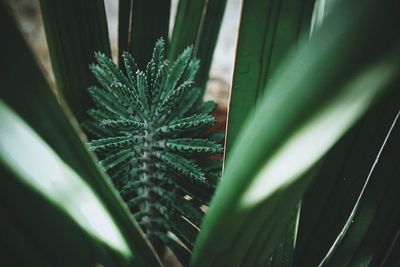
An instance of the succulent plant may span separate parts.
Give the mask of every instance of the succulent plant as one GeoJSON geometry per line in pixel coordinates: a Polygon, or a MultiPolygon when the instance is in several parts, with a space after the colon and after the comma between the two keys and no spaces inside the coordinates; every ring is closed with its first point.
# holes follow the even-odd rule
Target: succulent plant
{"type": "Polygon", "coordinates": [[[87,111],[92,119],[83,124],[85,130],[94,138],[89,144],[90,149],[98,155],[101,165],[111,178],[113,183],[156,249],[160,254],[166,244],[182,259],[188,256],[188,251],[192,248],[204,213],[201,209],[201,205],[207,205],[220,176],[221,170],[221,161],[216,157],[210,157],[209,154],[219,154],[223,152],[222,144],[223,133],[213,133],[208,130],[216,121],[212,113],[217,105],[212,101],[202,102],[203,90],[195,86],[194,78],[199,67],[199,60],[192,58],[192,47],[187,48],[173,63],[164,59],[164,42],[161,38],[156,43],[151,60],[148,64],[145,72],[138,69],[132,56],[128,53],[123,54],[125,73],[121,70],[107,57],[101,53],[96,53],[97,63],[90,66],[100,85],[89,88],[90,94],[95,103],[95,108],[87,111]]]}

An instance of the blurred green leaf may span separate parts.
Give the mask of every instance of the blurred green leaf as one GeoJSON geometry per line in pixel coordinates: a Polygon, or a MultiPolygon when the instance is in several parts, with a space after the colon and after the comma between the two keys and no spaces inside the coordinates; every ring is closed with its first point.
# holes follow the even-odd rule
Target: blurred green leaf
{"type": "Polygon", "coordinates": [[[226,148],[226,157],[230,158],[230,151],[245,121],[252,112],[259,99],[263,96],[265,90],[269,90],[268,83],[272,80],[272,76],[283,59],[293,47],[295,47],[302,34],[308,35],[313,10],[314,0],[286,0],[282,1],[276,0],[250,0],[243,2],[242,15],[241,19],[234,74],[230,99],[228,121],[226,148]]]}
{"type": "Polygon", "coordinates": [[[400,183],[398,178],[400,174],[400,167],[398,163],[400,156],[400,135],[399,110],[390,128],[371,168],[365,180],[364,184],[358,197],[345,224],[326,255],[321,262],[319,266],[368,266],[373,258],[375,253],[386,240],[390,239],[391,229],[398,226],[400,218],[400,211],[395,203],[399,203],[400,199],[400,183]]]}
{"type": "Polygon", "coordinates": [[[325,12],[326,4],[326,0],[316,0],[314,6],[314,8],[311,23],[310,31],[310,35],[311,35],[317,31],[322,26],[323,20],[326,15],[325,12]]]}
{"type": "Polygon", "coordinates": [[[280,242],[295,208],[318,169],[324,156],[335,144],[366,112],[378,96],[388,92],[392,88],[385,85],[398,78],[400,57],[398,48],[400,43],[396,21],[399,5],[397,1],[361,1],[344,2],[310,40],[304,40],[297,51],[290,56],[282,67],[277,70],[262,101],[242,132],[228,159],[225,172],[207,214],[193,252],[192,266],[265,266],[268,257],[280,242]]]}
{"type": "Polygon", "coordinates": [[[196,39],[198,35],[202,18],[204,7],[206,3],[206,0],[184,0],[179,2],[177,12],[175,18],[175,23],[173,28],[173,32],[170,47],[168,53],[168,58],[172,60],[176,59],[179,54],[188,46],[196,44],[196,39]]]}
{"type": "Polygon", "coordinates": [[[104,205],[89,186],[81,177],[59,158],[55,152],[24,122],[0,99],[0,167],[3,180],[6,186],[1,187],[1,205],[7,215],[3,224],[8,228],[13,228],[5,242],[11,244],[12,253],[18,253],[21,247],[25,252],[22,260],[31,265],[31,258],[37,263],[61,266],[73,265],[86,266],[94,265],[97,261],[103,264],[107,264],[126,266],[134,257],[123,236],[112,217],[107,211],[104,205]],[[35,243],[36,248],[28,248],[31,242],[35,243]],[[20,226],[17,230],[12,224],[20,226]],[[59,246],[64,248],[56,252],[59,246]],[[14,239],[15,236],[25,240],[14,239]],[[34,203],[35,209],[30,209],[34,203]]]}
{"type": "Polygon", "coordinates": [[[267,262],[266,266],[276,267],[293,266],[293,257],[295,249],[295,245],[297,236],[298,222],[300,211],[300,204],[294,209],[298,212],[293,213],[292,217],[289,221],[281,241],[279,241],[273,252],[270,256],[266,256],[267,262]]]}
{"type": "Polygon", "coordinates": [[[371,266],[377,266],[379,265],[385,267],[395,266],[399,266],[400,264],[400,258],[398,252],[400,249],[400,221],[398,221],[396,227],[390,236],[392,236],[384,243],[386,243],[380,250],[371,263],[371,266]]]}
{"type": "Polygon", "coordinates": [[[129,43],[129,37],[131,21],[130,22],[132,0],[119,0],[118,11],[118,64],[121,69],[122,69],[124,65],[123,63],[122,54],[124,51],[128,51],[129,43]]]}
{"type": "MultiPolygon", "coordinates": [[[[300,265],[317,265],[325,255],[340,232],[354,206],[378,152],[386,136],[395,115],[399,108],[398,100],[400,96],[400,90],[395,90],[385,98],[381,104],[369,111],[366,115],[327,155],[318,173],[317,178],[304,197],[296,253],[296,263],[300,265]],[[323,235],[323,240],[319,237],[323,235]]],[[[376,191],[373,196],[378,197],[382,189],[376,184],[376,191]]],[[[386,184],[385,179],[392,179],[392,176],[381,177],[381,183],[386,184]]],[[[383,235],[383,231],[390,231],[389,227],[378,232],[383,235]]]]}
{"type": "Polygon", "coordinates": [[[214,52],[224,13],[226,4],[226,0],[210,0],[206,1],[202,0],[196,1],[191,0],[179,1],[179,2],[169,53],[169,59],[172,60],[188,46],[193,45],[194,47],[194,56],[201,60],[198,76],[198,85],[204,89],[208,80],[208,76],[213,57],[214,52]]]}
{"type": "MultiPolygon", "coordinates": [[[[77,126],[77,122],[71,117],[67,118],[64,112],[69,113],[67,109],[60,107],[33,58],[31,53],[23,40],[5,7],[1,3],[0,8],[0,32],[6,36],[2,43],[3,47],[0,51],[0,79],[5,89],[0,91],[0,98],[26,121],[51,148],[78,176],[82,177],[104,204],[107,211],[115,221],[126,241],[130,250],[135,252],[134,262],[148,266],[159,266],[159,262],[139,228],[130,216],[129,212],[115,191],[107,177],[100,171],[95,162],[92,154],[90,154],[80,139],[83,135],[77,126]]],[[[41,233],[38,228],[31,228],[41,233]]]]}
{"type": "Polygon", "coordinates": [[[157,0],[133,0],[131,12],[131,27],[129,49],[140,70],[145,70],[147,62],[149,62],[151,58],[155,42],[161,37],[165,40],[168,48],[168,35],[171,0],[165,0],[161,1],[157,0]]]}
{"type": "Polygon", "coordinates": [[[53,70],[58,90],[61,92],[79,122],[81,122],[87,118],[86,112],[91,105],[91,101],[87,89],[90,86],[94,84],[95,80],[88,67],[94,60],[94,52],[100,51],[111,56],[106,15],[103,1],[75,0],[61,0],[57,1],[49,0],[40,0],[41,11],[53,70]]]}
{"type": "Polygon", "coordinates": [[[209,72],[213,58],[214,52],[219,34],[220,29],[225,10],[227,0],[207,0],[205,12],[203,16],[195,46],[195,56],[201,60],[201,64],[199,69],[198,78],[198,83],[200,87],[205,89],[205,87],[209,77],[209,72]]]}

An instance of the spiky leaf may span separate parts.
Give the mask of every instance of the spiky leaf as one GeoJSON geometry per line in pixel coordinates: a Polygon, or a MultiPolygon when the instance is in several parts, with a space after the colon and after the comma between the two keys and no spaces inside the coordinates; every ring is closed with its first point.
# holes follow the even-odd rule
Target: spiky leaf
{"type": "Polygon", "coordinates": [[[84,129],[97,138],[89,142],[89,148],[98,153],[101,166],[107,171],[129,208],[152,242],[157,250],[166,243],[181,257],[187,249],[182,247],[182,243],[191,249],[196,238],[203,215],[200,206],[209,202],[221,172],[221,165],[205,159],[206,154],[222,153],[223,149],[218,140],[207,139],[211,134],[205,133],[216,121],[215,117],[209,114],[215,109],[216,104],[210,101],[203,103],[201,99],[203,90],[193,86],[196,73],[199,67],[199,61],[191,58],[192,48],[186,48],[174,63],[166,61],[164,55],[164,40],[158,40],[155,46],[152,58],[147,65],[145,71],[138,69],[133,57],[125,52],[123,56],[126,74],[121,71],[112,61],[100,53],[96,55],[98,62],[90,67],[100,83],[100,87],[91,87],[89,91],[97,107],[88,112],[93,121],[85,122],[84,129]],[[173,233],[179,239],[172,239],[168,233],[173,233]]]}

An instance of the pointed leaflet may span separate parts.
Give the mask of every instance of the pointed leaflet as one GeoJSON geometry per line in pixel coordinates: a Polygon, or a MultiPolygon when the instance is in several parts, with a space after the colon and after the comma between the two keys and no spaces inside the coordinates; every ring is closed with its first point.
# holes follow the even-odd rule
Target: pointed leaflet
{"type": "Polygon", "coordinates": [[[187,114],[188,113],[196,113],[196,107],[199,102],[202,98],[203,94],[202,89],[197,87],[193,87],[195,88],[191,89],[180,104],[179,108],[175,110],[175,117],[177,118],[181,118],[187,114]]]}
{"type": "Polygon", "coordinates": [[[135,75],[138,69],[138,67],[132,56],[129,53],[125,52],[124,52],[122,56],[124,61],[125,68],[129,79],[131,83],[131,85],[135,85],[136,83],[135,75]]]}
{"type": "Polygon", "coordinates": [[[182,174],[193,178],[197,180],[202,181],[205,179],[203,172],[191,161],[179,155],[167,152],[155,152],[154,155],[158,158],[164,162],[171,168],[177,171],[182,174]]]}
{"type": "Polygon", "coordinates": [[[174,120],[167,125],[159,128],[159,131],[166,133],[173,132],[182,132],[196,130],[200,129],[207,128],[215,124],[216,120],[214,116],[206,114],[201,114],[197,115],[192,115],[192,116],[176,120],[174,120]]]}
{"type": "Polygon", "coordinates": [[[141,130],[145,129],[145,123],[136,121],[135,120],[127,119],[111,120],[107,119],[102,121],[101,122],[101,126],[108,128],[126,131],[135,130],[141,130]]]}
{"type": "Polygon", "coordinates": [[[150,98],[150,94],[146,78],[146,76],[143,72],[139,71],[137,71],[136,76],[136,83],[137,81],[136,87],[137,93],[138,91],[139,98],[146,111],[146,113],[149,113],[150,112],[150,108],[149,103],[151,101],[150,98]]]}
{"type": "Polygon", "coordinates": [[[130,149],[125,149],[111,155],[104,159],[100,161],[100,163],[106,171],[107,170],[113,168],[122,163],[126,161],[130,158],[135,156],[130,149]]]}
{"type": "Polygon", "coordinates": [[[129,86],[129,82],[125,75],[123,73],[109,57],[102,53],[96,53],[96,58],[99,64],[106,73],[107,71],[108,77],[113,77],[113,82],[116,83],[121,83],[126,86],[129,86]]]}
{"type": "Polygon", "coordinates": [[[173,64],[171,67],[166,80],[162,94],[162,99],[164,98],[166,94],[174,90],[177,84],[180,80],[187,66],[191,56],[192,52],[192,48],[188,47],[181,53],[177,59],[173,64]]]}
{"type": "Polygon", "coordinates": [[[175,90],[171,91],[165,98],[163,102],[157,107],[156,111],[156,115],[161,116],[169,113],[179,104],[183,101],[183,99],[191,88],[192,88],[193,82],[190,82],[186,81],[175,90]]]}
{"type": "Polygon", "coordinates": [[[104,90],[99,88],[95,86],[93,86],[88,89],[91,96],[96,103],[96,104],[113,113],[118,116],[125,117],[125,116],[129,116],[129,114],[125,108],[119,104],[119,99],[111,95],[106,93],[104,90]]]}
{"type": "Polygon", "coordinates": [[[187,153],[220,153],[224,152],[222,146],[206,139],[183,138],[178,138],[180,139],[168,139],[165,143],[165,147],[172,151],[187,153]]]}
{"type": "Polygon", "coordinates": [[[196,77],[196,75],[199,69],[200,65],[200,60],[196,59],[191,59],[189,63],[187,68],[184,74],[184,80],[194,81],[196,77]]]}
{"type": "Polygon", "coordinates": [[[210,114],[215,111],[215,110],[217,107],[217,103],[213,101],[206,101],[201,104],[197,111],[200,113],[205,114],[210,114]]]}
{"type": "Polygon", "coordinates": [[[148,81],[148,83],[152,90],[154,90],[154,85],[158,71],[161,65],[163,64],[164,60],[164,41],[161,37],[156,43],[153,51],[152,58],[149,62],[146,69],[146,74],[148,81]]]}
{"type": "Polygon", "coordinates": [[[94,151],[103,151],[119,149],[130,145],[134,142],[132,137],[130,136],[119,136],[115,137],[110,137],[101,139],[97,139],[90,142],[89,144],[89,148],[94,151]]]}

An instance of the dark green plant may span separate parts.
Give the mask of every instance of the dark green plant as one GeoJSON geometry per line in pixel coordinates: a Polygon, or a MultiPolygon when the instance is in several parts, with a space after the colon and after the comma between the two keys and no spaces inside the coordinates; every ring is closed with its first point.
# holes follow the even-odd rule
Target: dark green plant
{"type": "Polygon", "coordinates": [[[110,176],[113,182],[133,214],[149,237],[157,251],[161,253],[165,244],[169,244],[176,251],[177,239],[171,233],[178,237],[188,249],[192,249],[203,215],[200,206],[208,203],[220,175],[222,161],[213,159],[205,159],[204,154],[223,153],[220,134],[211,133],[207,131],[216,121],[212,113],[216,106],[213,101],[202,102],[202,90],[193,86],[195,76],[199,66],[199,61],[191,58],[192,48],[188,48],[172,63],[164,59],[164,42],[161,38],[156,43],[151,61],[147,64],[146,73],[138,69],[134,60],[128,52],[123,54],[126,75],[103,53],[96,53],[97,63],[90,68],[102,86],[88,88],[96,105],[95,109],[88,110],[93,121],[83,123],[87,131],[95,137],[88,145],[101,159],[100,164],[110,176]]]}
{"type": "MultiPolygon", "coordinates": [[[[288,36],[287,22],[272,23],[269,32],[261,31],[265,16],[258,19],[243,6],[241,31],[245,21],[256,26],[248,28],[263,38],[253,39],[240,34],[238,50],[243,58],[236,60],[235,75],[243,74],[239,80],[234,79],[232,91],[249,90],[247,80],[257,79],[253,87],[263,93],[254,98],[237,98],[236,106],[231,103],[228,111],[242,122],[239,111],[255,105],[228,155],[224,175],[210,204],[189,263],[186,256],[183,266],[195,267],[224,266],[322,266],[399,266],[400,228],[400,184],[399,176],[400,140],[399,101],[400,37],[397,24],[400,1],[357,0],[351,1],[317,1],[318,18],[310,39],[296,41],[290,53],[281,54],[282,43],[274,41],[273,50],[265,49],[270,44],[268,36],[275,40],[288,36]],[[261,51],[272,53],[271,58],[282,58],[282,63],[266,62],[255,54],[269,56],[261,51]],[[249,46],[245,48],[240,40],[247,38],[249,46]],[[263,49],[254,51],[256,43],[263,49]],[[265,72],[252,67],[259,65],[265,72]]],[[[0,243],[2,265],[9,266],[121,266],[157,267],[168,266],[156,254],[103,171],[99,168],[82,142],[78,125],[63,104],[67,103],[76,114],[84,114],[91,102],[72,97],[64,102],[62,93],[58,103],[5,6],[5,2],[0,2],[0,31],[3,37],[0,59],[0,175],[4,186],[0,187],[1,234],[0,243]]],[[[66,53],[63,46],[53,45],[52,64],[59,64],[58,71],[54,68],[56,80],[65,75],[69,92],[87,93],[87,84],[75,87],[94,52],[102,49],[93,47],[97,42],[88,42],[100,29],[96,20],[86,24],[81,21],[95,19],[96,13],[87,14],[88,2],[70,5],[71,0],[47,1],[55,4],[42,9],[47,15],[47,41],[74,47],[75,53],[66,53]]],[[[166,240],[180,257],[187,250],[172,238],[172,233],[193,238],[198,230],[175,212],[166,240]]],[[[107,93],[111,87],[118,96],[120,90],[109,69],[100,65],[110,88],[103,89],[107,105],[119,111],[123,107],[116,96],[107,93]]],[[[267,14],[272,22],[281,17],[290,10],[298,12],[299,1],[287,0],[281,1],[267,0],[272,5],[279,4],[267,14]]],[[[190,201],[180,197],[179,207],[207,195],[204,188],[190,188],[198,195],[190,201]]],[[[245,1],[255,11],[260,10],[265,1],[245,1]]],[[[116,131],[88,122],[87,126],[102,131],[116,131]]],[[[135,214],[145,207],[146,203],[140,203],[132,208],[135,214]]],[[[103,21],[106,14],[98,4],[95,8],[103,21]]],[[[102,107],[108,113],[122,121],[126,119],[102,107]]],[[[99,158],[105,159],[110,152],[98,151],[99,158]]],[[[308,15],[294,29],[300,29],[308,15]]],[[[150,24],[141,31],[152,31],[150,24]]],[[[204,68],[206,59],[199,54],[204,68]]],[[[213,1],[207,1],[209,11],[213,1]]],[[[142,188],[132,194],[142,193],[142,188]]],[[[195,208],[205,201],[198,201],[195,208]]]]}

